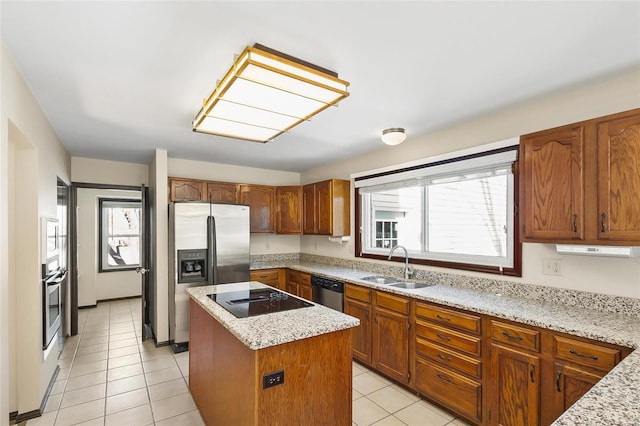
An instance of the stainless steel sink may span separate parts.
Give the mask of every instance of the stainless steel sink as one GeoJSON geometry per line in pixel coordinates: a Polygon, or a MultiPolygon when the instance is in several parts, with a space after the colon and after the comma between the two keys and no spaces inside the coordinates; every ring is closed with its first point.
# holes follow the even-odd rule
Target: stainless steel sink
{"type": "Polygon", "coordinates": [[[381,276],[366,276],[368,277],[360,278],[364,281],[366,281],[378,284],[388,284],[397,283],[401,280],[400,279],[381,276]]]}
{"type": "Polygon", "coordinates": [[[423,288],[435,285],[433,284],[420,283],[406,282],[396,282],[389,285],[392,287],[402,288],[407,289],[416,289],[423,288]]]}

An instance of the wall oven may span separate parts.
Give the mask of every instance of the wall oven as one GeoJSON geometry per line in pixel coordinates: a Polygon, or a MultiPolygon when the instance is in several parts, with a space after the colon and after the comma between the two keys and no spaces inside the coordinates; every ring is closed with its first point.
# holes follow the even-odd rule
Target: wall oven
{"type": "Polygon", "coordinates": [[[43,284],[43,349],[46,349],[49,345],[61,326],[61,297],[62,285],[67,276],[66,271],[57,271],[42,280],[43,284]]]}

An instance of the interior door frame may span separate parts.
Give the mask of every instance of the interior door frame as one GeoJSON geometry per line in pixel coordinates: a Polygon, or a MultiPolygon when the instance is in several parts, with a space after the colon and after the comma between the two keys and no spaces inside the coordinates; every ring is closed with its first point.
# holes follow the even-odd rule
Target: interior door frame
{"type": "MultiPolygon", "coordinates": [[[[142,191],[140,186],[105,184],[81,182],[71,182],[69,218],[70,219],[69,234],[69,253],[70,305],[70,315],[71,319],[70,336],[78,335],[78,281],[77,218],[77,211],[78,189],[102,189],[115,190],[142,191]]],[[[143,331],[147,325],[143,322],[150,317],[150,304],[148,303],[142,308],[143,331]]],[[[143,280],[143,286],[142,291],[144,300],[144,296],[148,294],[149,289],[148,280],[143,280]]],[[[150,247],[149,241],[151,237],[150,232],[145,232],[143,243],[150,247]]],[[[145,210],[142,214],[147,218],[151,217],[149,210],[149,203],[146,203],[145,210]]],[[[143,195],[141,191],[141,199],[143,195]]],[[[147,229],[151,229],[149,225],[147,229]]]]}

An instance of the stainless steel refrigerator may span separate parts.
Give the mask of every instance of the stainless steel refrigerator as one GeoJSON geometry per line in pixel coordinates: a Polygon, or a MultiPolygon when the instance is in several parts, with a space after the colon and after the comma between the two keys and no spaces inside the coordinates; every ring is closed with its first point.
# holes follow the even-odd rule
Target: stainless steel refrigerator
{"type": "Polygon", "coordinates": [[[249,206],[243,205],[194,202],[177,202],[169,206],[169,249],[170,253],[169,278],[169,338],[175,352],[187,350],[189,337],[189,297],[186,291],[189,287],[249,281],[250,257],[249,251],[250,231],[249,206]]]}

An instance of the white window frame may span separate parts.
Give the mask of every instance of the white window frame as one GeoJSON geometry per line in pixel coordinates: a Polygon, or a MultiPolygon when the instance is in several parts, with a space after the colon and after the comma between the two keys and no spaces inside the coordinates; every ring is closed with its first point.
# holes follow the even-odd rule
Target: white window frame
{"type": "Polygon", "coordinates": [[[466,158],[462,155],[460,159],[455,157],[442,161],[433,162],[433,167],[429,166],[430,162],[424,163],[425,167],[403,170],[398,173],[370,173],[371,178],[366,178],[356,182],[356,186],[359,190],[361,198],[361,234],[360,249],[363,254],[383,256],[388,256],[390,250],[372,247],[372,232],[376,232],[371,226],[375,226],[374,211],[371,204],[371,192],[404,187],[422,187],[422,212],[421,229],[415,229],[421,232],[421,250],[409,250],[409,257],[413,259],[422,259],[430,261],[475,265],[494,268],[501,272],[505,269],[515,267],[516,263],[515,237],[516,231],[514,224],[515,204],[514,174],[510,172],[511,166],[517,159],[517,146],[510,144],[509,149],[494,153],[477,153],[466,158]],[[466,172],[492,169],[507,169],[507,220],[506,257],[456,254],[428,251],[428,236],[426,230],[426,218],[428,203],[427,194],[429,181],[438,177],[460,175],[466,172]]]}
{"type": "MultiPolygon", "coordinates": [[[[142,265],[139,261],[137,264],[115,265],[110,265],[108,261],[108,238],[122,236],[131,237],[135,237],[135,234],[107,234],[106,218],[104,214],[104,209],[107,208],[121,207],[125,206],[130,207],[137,207],[140,211],[141,216],[143,213],[140,199],[129,199],[119,198],[117,199],[105,197],[98,198],[98,219],[100,224],[98,234],[99,256],[99,265],[98,272],[110,272],[134,270],[142,265]],[[111,204],[106,207],[103,204],[111,204]]],[[[141,261],[142,237],[142,229],[139,229],[138,238],[140,251],[139,258],[141,261]]]]}

